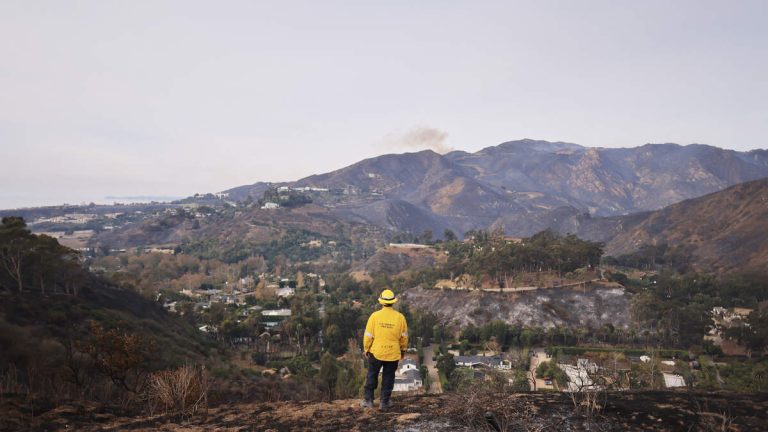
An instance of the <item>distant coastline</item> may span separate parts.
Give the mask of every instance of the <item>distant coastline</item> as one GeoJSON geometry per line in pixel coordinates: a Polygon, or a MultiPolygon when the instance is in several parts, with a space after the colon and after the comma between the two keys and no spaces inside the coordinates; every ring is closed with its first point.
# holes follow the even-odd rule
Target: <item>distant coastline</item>
{"type": "Polygon", "coordinates": [[[38,197],[30,196],[26,197],[14,196],[0,196],[0,210],[14,210],[27,209],[41,207],[52,207],[66,205],[88,205],[92,203],[99,205],[111,205],[115,203],[130,204],[157,202],[168,202],[183,199],[183,196],[166,196],[144,195],[118,196],[109,195],[100,198],[46,197],[38,197]]]}

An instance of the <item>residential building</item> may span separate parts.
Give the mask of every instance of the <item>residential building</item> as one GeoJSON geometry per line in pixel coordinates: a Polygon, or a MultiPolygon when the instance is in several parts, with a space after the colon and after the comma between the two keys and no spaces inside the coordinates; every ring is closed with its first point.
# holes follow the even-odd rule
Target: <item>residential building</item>
{"type": "Polygon", "coordinates": [[[408,358],[404,358],[400,363],[400,367],[399,369],[400,373],[405,373],[405,372],[410,370],[414,370],[418,371],[419,369],[418,364],[413,360],[408,358]]]}
{"type": "Polygon", "coordinates": [[[199,331],[206,333],[215,333],[217,332],[217,328],[214,326],[206,325],[204,325],[199,327],[199,331]]]}
{"type": "Polygon", "coordinates": [[[285,298],[293,296],[295,293],[295,289],[290,287],[285,287],[283,288],[278,288],[277,291],[277,296],[278,298],[282,297],[285,298]]]}
{"type": "Polygon", "coordinates": [[[274,327],[278,325],[287,318],[291,316],[291,309],[277,309],[275,310],[263,310],[261,313],[262,319],[262,323],[267,327],[274,327]]]}
{"type": "Polygon", "coordinates": [[[669,373],[663,373],[664,383],[666,388],[686,387],[686,384],[684,379],[681,375],[669,373]]]}
{"type": "Polygon", "coordinates": [[[501,356],[476,356],[455,356],[454,360],[458,367],[459,366],[474,368],[489,368],[507,370],[512,368],[511,362],[502,358],[501,356]]]}
{"type": "Polygon", "coordinates": [[[406,391],[412,391],[417,390],[422,387],[423,383],[421,377],[420,370],[408,369],[403,372],[396,373],[393,391],[401,392],[406,391]]]}
{"type": "Polygon", "coordinates": [[[562,362],[558,363],[558,367],[565,372],[568,377],[567,391],[572,392],[577,392],[597,390],[599,388],[593,381],[590,375],[596,373],[599,369],[597,364],[588,359],[583,359],[581,358],[576,360],[576,365],[562,362]]]}

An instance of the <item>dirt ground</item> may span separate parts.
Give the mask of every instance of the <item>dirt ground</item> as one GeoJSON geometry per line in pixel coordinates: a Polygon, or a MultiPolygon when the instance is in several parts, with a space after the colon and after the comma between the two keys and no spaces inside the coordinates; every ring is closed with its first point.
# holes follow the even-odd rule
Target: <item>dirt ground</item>
{"type": "Polygon", "coordinates": [[[572,402],[564,393],[542,392],[499,394],[478,389],[456,394],[402,396],[393,398],[394,408],[386,412],[359,407],[359,400],[342,400],[330,402],[287,402],[223,405],[185,419],[172,415],[127,417],[116,410],[91,404],[67,404],[47,410],[39,405],[33,415],[12,399],[4,398],[0,404],[0,430],[97,431],[311,431],[315,432],[346,431],[395,431],[412,432],[489,430],[485,415],[489,412],[503,430],[512,431],[646,431],[764,431],[768,420],[768,394],[734,394],[670,392],[609,393],[604,411],[594,416],[586,416],[575,412],[572,402]]]}

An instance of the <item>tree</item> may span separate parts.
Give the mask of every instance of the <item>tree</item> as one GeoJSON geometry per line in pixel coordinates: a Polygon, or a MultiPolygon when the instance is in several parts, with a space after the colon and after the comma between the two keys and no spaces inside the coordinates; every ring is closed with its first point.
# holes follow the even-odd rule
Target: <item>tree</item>
{"type": "Polygon", "coordinates": [[[349,361],[337,362],[339,367],[336,380],[335,397],[338,398],[350,398],[358,396],[365,379],[365,372],[360,361],[354,360],[356,361],[349,361]]]}
{"type": "Polygon", "coordinates": [[[558,366],[554,359],[553,360],[540,363],[535,371],[536,378],[548,378],[552,379],[562,388],[566,388],[569,381],[568,375],[558,366]]]}
{"type": "Polygon", "coordinates": [[[421,234],[420,239],[422,243],[427,244],[431,244],[433,240],[434,235],[432,230],[428,229],[421,234]]]}
{"type": "Polygon", "coordinates": [[[447,353],[449,354],[441,355],[436,364],[438,370],[444,375],[447,380],[450,380],[452,374],[456,368],[456,366],[453,354],[447,353]]]}
{"type": "Polygon", "coordinates": [[[6,217],[2,219],[2,226],[0,226],[0,267],[16,282],[17,290],[22,293],[24,286],[23,273],[23,269],[26,264],[30,254],[30,249],[32,245],[30,232],[26,228],[26,224],[22,218],[18,217],[6,217]]]}
{"type": "Polygon", "coordinates": [[[751,312],[746,320],[748,325],[743,325],[738,328],[730,329],[726,334],[733,337],[734,336],[747,346],[750,355],[754,353],[761,355],[768,350],[768,310],[757,310],[751,312]]]}
{"type": "Polygon", "coordinates": [[[327,341],[327,346],[330,351],[336,355],[340,355],[347,351],[347,340],[356,338],[358,329],[364,326],[359,322],[361,317],[360,311],[345,304],[346,305],[327,307],[324,319],[325,330],[324,333],[324,340],[327,341]]]}
{"type": "Polygon", "coordinates": [[[341,355],[346,351],[347,347],[347,342],[338,325],[332,324],[325,328],[324,337],[325,345],[330,352],[336,355],[341,355]]]}
{"type": "Polygon", "coordinates": [[[444,236],[444,241],[448,242],[451,241],[455,241],[457,238],[455,234],[452,230],[448,229],[446,229],[445,228],[443,238],[444,236]]]}
{"type": "Polygon", "coordinates": [[[329,399],[333,400],[339,371],[339,367],[338,362],[334,356],[327,352],[321,357],[320,368],[318,377],[327,389],[328,393],[329,399]]]}
{"type": "Polygon", "coordinates": [[[294,357],[287,361],[285,365],[290,371],[293,374],[305,377],[311,377],[317,372],[312,366],[308,359],[303,355],[299,355],[294,357]]]}
{"type": "Polygon", "coordinates": [[[80,255],[77,251],[60,245],[56,239],[45,235],[39,235],[36,239],[32,252],[34,257],[31,270],[35,275],[40,286],[41,294],[45,294],[46,278],[48,283],[60,281],[70,285],[75,296],[77,294],[77,286],[84,282],[86,273],[82,268],[79,259],[80,255]]]}
{"type": "Polygon", "coordinates": [[[520,335],[520,342],[524,345],[522,346],[529,347],[533,345],[533,344],[536,340],[536,334],[530,329],[524,329],[520,335]]]}
{"type": "Polygon", "coordinates": [[[63,283],[67,291],[77,292],[77,287],[85,278],[85,274],[78,260],[79,255],[76,251],[60,245],[57,240],[48,236],[31,234],[22,218],[16,217],[5,217],[0,226],[0,284],[10,279],[18,292],[23,292],[27,282],[38,283],[43,294],[47,283],[63,283]]]}

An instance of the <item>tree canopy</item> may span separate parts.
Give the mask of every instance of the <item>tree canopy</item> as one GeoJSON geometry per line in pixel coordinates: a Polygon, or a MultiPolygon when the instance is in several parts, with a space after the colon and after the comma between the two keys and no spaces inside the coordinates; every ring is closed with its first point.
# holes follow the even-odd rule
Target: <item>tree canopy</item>
{"type": "Polygon", "coordinates": [[[49,236],[32,234],[27,228],[23,219],[18,217],[4,217],[0,226],[0,289],[9,291],[22,292],[35,285],[43,294],[48,290],[62,290],[75,295],[87,276],[79,261],[79,254],[75,251],[59,244],[57,240],[49,236]]]}

